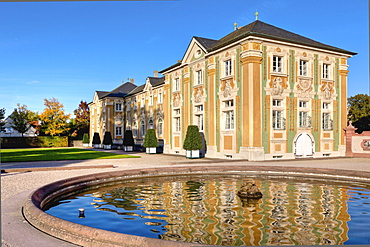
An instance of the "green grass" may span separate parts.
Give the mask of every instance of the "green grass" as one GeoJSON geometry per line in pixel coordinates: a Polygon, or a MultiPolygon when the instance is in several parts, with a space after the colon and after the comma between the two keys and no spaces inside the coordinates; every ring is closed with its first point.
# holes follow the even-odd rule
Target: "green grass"
{"type": "Polygon", "coordinates": [[[40,161],[47,161],[70,160],[76,160],[99,159],[111,159],[134,158],[140,158],[140,156],[136,156],[126,155],[100,151],[94,151],[85,149],[71,148],[56,148],[40,149],[37,148],[33,149],[1,149],[1,163],[17,162],[40,161]]]}

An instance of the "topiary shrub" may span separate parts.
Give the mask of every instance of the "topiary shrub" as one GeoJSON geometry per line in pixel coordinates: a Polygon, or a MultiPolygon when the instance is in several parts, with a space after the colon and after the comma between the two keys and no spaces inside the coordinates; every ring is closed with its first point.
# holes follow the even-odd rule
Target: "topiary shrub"
{"type": "Polygon", "coordinates": [[[87,144],[89,143],[89,137],[88,133],[84,133],[83,136],[82,143],[87,144]]]}
{"type": "Polygon", "coordinates": [[[108,131],[106,131],[104,135],[103,141],[104,149],[111,149],[111,146],[113,143],[112,137],[110,132],[108,131]]]}
{"type": "Polygon", "coordinates": [[[126,130],[124,134],[123,147],[124,145],[124,151],[133,151],[135,143],[134,142],[133,133],[132,135],[132,130],[126,130]]]}
{"type": "Polygon", "coordinates": [[[153,129],[148,129],[145,135],[145,139],[143,145],[143,146],[147,148],[147,147],[149,148],[154,147],[158,147],[158,140],[156,136],[155,130],[153,129]]]}
{"type": "Polygon", "coordinates": [[[203,148],[201,135],[200,135],[198,126],[194,125],[189,125],[187,130],[186,137],[183,144],[183,148],[186,150],[199,150],[203,148]]]}
{"type": "Polygon", "coordinates": [[[93,136],[92,144],[99,145],[101,144],[101,141],[99,133],[95,132],[93,136]]]}
{"type": "Polygon", "coordinates": [[[93,138],[92,143],[94,148],[100,148],[101,141],[99,133],[95,132],[93,136],[93,138]]]}
{"type": "Polygon", "coordinates": [[[146,153],[151,154],[152,154],[156,153],[156,149],[159,145],[158,144],[158,140],[156,136],[155,130],[153,129],[148,129],[145,135],[145,137],[143,145],[146,149],[146,153]]]}

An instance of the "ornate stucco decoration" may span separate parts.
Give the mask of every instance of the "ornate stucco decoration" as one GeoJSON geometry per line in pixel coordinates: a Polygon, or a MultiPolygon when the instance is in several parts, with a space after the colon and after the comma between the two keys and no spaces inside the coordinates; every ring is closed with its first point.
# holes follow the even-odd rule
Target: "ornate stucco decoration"
{"type": "Polygon", "coordinates": [[[203,100],[202,101],[204,93],[203,92],[203,87],[201,86],[202,87],[198,87],[194,88],[194,90],[193,94],[194,98],[193,99],[195,103],[201,103],[203,100]]]}
{"type": "Polygon", "coordinates": [[[237,88],[235,83],[232,77],[227,79],[221,80],[220,85],[219,93],[218,93],[221,98],[231,98],[237,95],[238,88],[237,88]]]}
{"type": "Polygon", "coordinates": [[[329,100],[331,100],[334,92],[334,83],[330,81],[322,81],[322,84],[321,91],[324,99],[329,100]]]}
{"type": "Polygon", "coordinates": [[[176,107],[180,107],[180,102],[181,104],[180,99],[180,94],[178,93],[174,93],[173,96],[173,106],[176,107]]]}
{"type": "Polygon", "coordinates": [[[297,88],[299,91],[299,97],[304,98],[308,98],[310,93],[312,90],[312,80],[310,79],[299,79],[298,81],[297,88]]]}
{"type": "Polygon", "coordinates": [[[281,96],[284,91],[283,83],[283,79],[280,77],[275,77],[272,81],[272,88],[271,95],[276,95],[281,96]]]}
{"type": "Polygon", "coordinates": [[[157,114],[156,114],[158,119],[163,119],[164,115],[162,105],[159,105],[157,110],[157,114]]]}
{"type": "Polygon", "coordinates": [[[114,119],[115,119],[115,125],[121,125],[122,123],[122,116],[123,115],[119,114],[117,115],[116,115],[114,119]]]}
{"type": "Polygon", "coordinates": [[[232,88],[231,83],[233,82],[229,79],[228,78],[225,82],[223,93],[223,96],[226,98],[230,96],[231,96],[231,92],[232,88]]]}

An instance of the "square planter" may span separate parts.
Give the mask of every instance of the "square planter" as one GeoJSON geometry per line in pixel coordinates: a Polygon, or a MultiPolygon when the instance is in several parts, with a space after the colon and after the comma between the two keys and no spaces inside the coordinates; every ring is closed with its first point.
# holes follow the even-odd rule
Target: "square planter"
{"type": "Polygon", "coordinates": [[[194,159],[199,158],[200,158],[200,150],[186,150],[186,158],[194,159]]]}
{"type": "Polygon", "coordinates": [[[87,143],[83,143],[83,147],[88,147],[90,145],[87,143]]]}
{"type": "Polygon", "coordinates": [[[113,145],[104,145],[104,149],[108,150],[112,148],[110,147],[113,145]]]}
{"type": "Polygon", "coordinates": [[[149,154],[156,154],[157,152],[156,151],[156,147],[147,147],[146,149],[146,153],[149,154]]]}
{"type": "Polygon", "coordinates": [[[133,146],[124,146],[124,151],[128,152],[132,152],[133,150],[133,146]]]}
{"type": "Polygon", "coordinates": [[[93,148],[97,149],[100,148],[100,144],[93,144],[93,148]]]}

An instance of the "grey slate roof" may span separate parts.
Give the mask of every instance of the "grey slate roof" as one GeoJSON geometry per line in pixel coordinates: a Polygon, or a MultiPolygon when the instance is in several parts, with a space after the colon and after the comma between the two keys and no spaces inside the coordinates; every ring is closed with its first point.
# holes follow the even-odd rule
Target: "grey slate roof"
{"type": "Polygon", "coordinates": [[[102,91],[96,91],[97,94],[99,99],[100,99],[109,93],[110,92],[102,91]]]}
{"type": "MultiPolygon", "coordinates": [[[[165,77],[148,77],[150,84],[154,87],[158,86],[165,83],[165,77]]],[[[137,87],[128,94],[129,95],[133,95],[137,93],[142,92],[144,89],[146,84],[144,84],[142,85],[137,87]]]]}
{"type": "Polygon", "coordinates": [[[102,96],[102,98],[107,97],[124,97],[130,93],[130,92],[136,88],[138,87],[132,83],[128,82],[126,82],[110,92],[102,96]]]}
{"type": "MultiPolygon", "coordinates": [[[[214,51],[249,36],[254,36],[276,40],[283,41],[295,44],[304,45],[336,52],[339,52],[351,55],[356,55],[357,53],[338,48],[333,46],[327,45],[305,37],[280,28],[271,25],[258,20],[238,29],[218,40],[216,40],[198,37],[192,37],[195,39],[209,52],[214,51]]],[[[181,65],[181,63],[177,63],[159,72],[161,73],[181,65]]]]}

